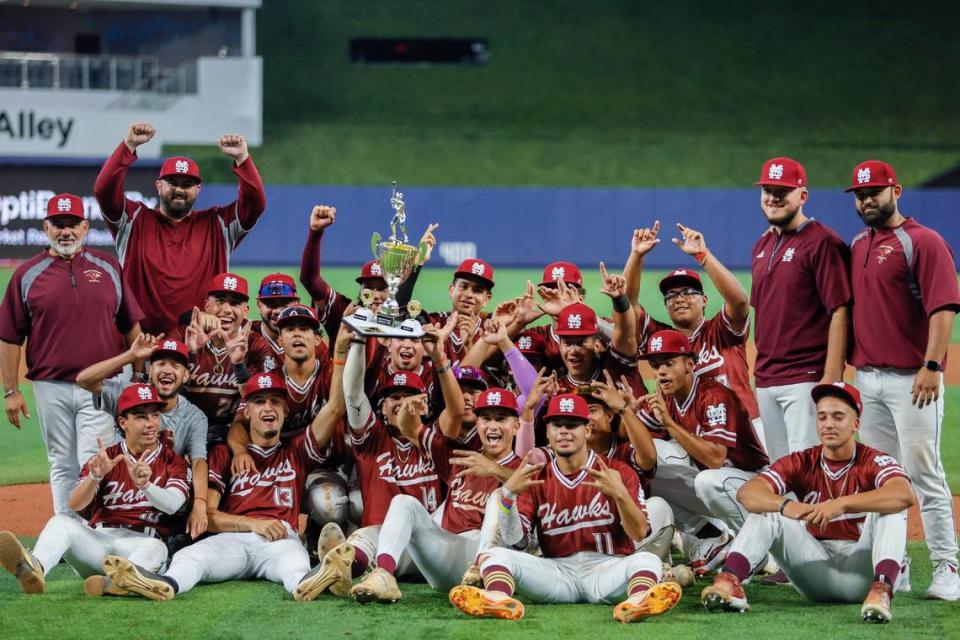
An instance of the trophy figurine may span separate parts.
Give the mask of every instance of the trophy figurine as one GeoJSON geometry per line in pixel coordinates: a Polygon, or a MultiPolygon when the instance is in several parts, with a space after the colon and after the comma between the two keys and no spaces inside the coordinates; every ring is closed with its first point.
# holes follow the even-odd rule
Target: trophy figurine
{"type": "MultiPolygon", "coordinates": [[[[395,214],[390,222],[391,234],[387,240],[381,240],[380,233],[374,232],[371,239],[371,251],[379,264],[388,289],[387,298],[380,306],[376,313],[366,307],[358,309],[350,318],[345,318],[344,322],[359,334],[369,336],[394,337],[421,337],[423,333],[420,323],[413,319],[403,320],[396,297],[399,286],[409,275],[418,260],[423,258],[427,249],[426,243],[421,243],[419,247],[408,243],[405,206],[402,193],[397,191],[395,181],[390,202],[395,214]]],[[[408,304],[408,313],[416,315],[422,306],[416,301],[411,300],[408,304]]],[[[362,296],[362,303],[368,306],[373,295],[362,296]]]]}

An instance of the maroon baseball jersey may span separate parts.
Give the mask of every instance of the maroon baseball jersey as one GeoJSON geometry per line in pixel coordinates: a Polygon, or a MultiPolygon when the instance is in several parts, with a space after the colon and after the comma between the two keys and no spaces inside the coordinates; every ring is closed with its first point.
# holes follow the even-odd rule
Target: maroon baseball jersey
{"type": "Polygon", "coordinates": [[[755,310],[755,338],[757,353],[754,373],[757,388],[820,381],[824,371],[831,313],[852,300],[848,268],[849,250],[836,233],[816,220],[809,219],[795,230],[778,232],[771,229],[765,232],[754,245],[751,261],[752,282],[750,300],[755,310]]]}
{"type": "MultiPolygon", "coordinates": [[[[747,411],[733,391],[715,380],[694,376],[694,381],[689,394],[681,406],[674,397],[667,398],[667,407],[671,417],[688,432],[709,442],[727,447],[727,459],[724,465],[747,471],[758,471],[769,463],[767,456],[757,437],[747,411]]],[[[647,427],[666,437],[665,431],[659,421],[644,408],[637,415],[647,427]]],[[[705,468],[701,463],[691,457],[692,461],[701,469],[705,468]]]]}
{"type": "MultiPolygon", "coordinates": [[[[177,528],[177,519],[175,515],[166,514],[151,505],[141,489],[137,488],[130,476],[126,463],[120,462],[106,475],[98,486],[91,505],[90,526],[122,527],[166,538],[177,528]]],[[[151,483],[163,489],[171,489],[181,493],[187,500],[191,490],[191,473],[189,464],[161,439],[156,448],[140,461],[149,464],[151,469],[151,483]]],[[[106,454],[111,459],[121,454],[130,456],[124,440],[106,449],[106,454]]],[[[78,483],[84,480],[90,473],[88,461],[81,470],[78,483]]]]}
{"type": "Polygon", "coordinates": [[[338,292],[331,287],[328,287],[328,295],[320,299],[314,298],[313,302],[316,309],[318,318],[331,343],[334,343],[343,319],[345,311],[353,301],[346,296],[338,292]]]}
{"type": "MultiPolygon", "coordinates": [[[[461,338],[459,330],[456,327],[450,334],[445,344],[445,354],[452,364],[457,365],[467,353],[467,346],[461,338]]],[[[439,327],[443,327],[447,322],[452,312],[447,311],[445,312],[435,312],[427,314],[431,323],[439,327]]],[[[483,332],[482,324],[487,314],[482,314],[476,320],[472,334],[468,338],[468,343],[471,344],[482,338],[483,332]]]]}
{"type": "Polygon", "coordinates": [[[218,349],[208,341],[192,357],[189,366],[189,378],[182,391],[183,395],[208,417],[208,442],[224,439],[240,403],[240,391],[229,355],[225,346],[218,349]]]}
{"type": "MultiPolygon", "coordinates": [[[[824,459],[822,455],[822,445],[795,452],[779,459],[759,474],[777,494],[783,496],[792,491],[800,501],[809,504],[817,504],[844,496],[868,492],[879,488],[892,478],[909,478],[902,466],[890,455],[857,442],[854,457],[848,461],[835,462],[824,459]]],[[[855,541],[859,539],[866,513],[849,513],[833,518],[823,530],[816,526],[808,525],[808,531],[818,539],[848,540],[855,541]]]]}
{"type": "Polygon", "coordinates": [[[626,356],[609,347],[599,355],[599,362],[588,380],[576,380],[563,368],[558,373],[559,393],[575,393],[580,385],[589,384],[605,381],[604,371],[608,372],[615,383],[619,383],[621,376],[625,376],[629,382],[635,396],[640,397],[647,393],[646,389],[640,375],[635,356],[626,356]]]}
{"type": "MultiPolygon", "coordinates": [[[[553,455],[549,454],[549,461],[537,477],[544,484],[533,486],[519,495],[516,505],[525,531],[528,535],[535,529],[544,557],[553,558],[564,557],[581,552],[594,552],[618,556],[632,555],[635,551],[634,540],[623,530],[616,502],[591,485],[593,479],[584,468],[569,476],[561,472],[553,455]]],[[[634,502],[646,516],[646,505],[637,474],[621,461],[604,459],[607,466],[618,471],[634,502]]],[[[598,460],[603,458],[590,450],[585,467],[599,470],[598,460]]]]}
{"type": "Polygon", "coordinates": [[[371,412],[370,419],[361,431],[350,429],[350,436],[363,502],[362,527],[382,524],[392,498],[400,494],[412,496],[421,502],[429,512],[435,511],[443,499],[443,488],[434,463],[426,452],[431,449],[431,443],[434,438],[442,438],[438,431],[432,428],[422,429],[418,443],[412,443],[401,437],[398,432],[381,421],[375,412],[371,412]]]}
{"type": "Polygon", "coordinates": [[[553,331],[552,325],[543,325],[530,327],[521,332],[514,342],[517,348],[530,362],[536,370],[546,367],[550,370],[558,370],[563,368],[563,363],[559,348],[559,339],[553,331]]]}
{"type": "Polygon", "coordinates": [[[850,362],[857,367],[872,366],[882,368],[917,369],[924,365],[928,337],[929,315],[941,309],[960,311],[960,295],[952,251],[940,235],[909,217],[897,228],[865,229],[851,243],[851,264],[854,301],[853,312],[853,347],[850,362]]]}
{"type": "MultiPolygon", "coordinates": [[[[247,362],[252,371],[267,373],[273,372],[280,368],[284,361],[284,350],[277,341],[268,334],[261,320],[251,321],[251,334],[247,362]]],[[[329,349],[326,343],[318,339],[315,351],[318,360],[323,361],[329,358],[329,349]]]]}
{"type": "Polygon", "coordinates": [[[231,454],[227,445],[218,445],[211,450],[208,460],[210,486],[221,493],[219,510],[230,514],[268,520],[275,519],[288,523],[293,531],[298,531],[299,524],[298,519],[308,474],[320,468],[326,460],[326,448],[319,448],[313,437],[312,431],[308,429],[299,435],[266,448],[251,444],[247,446],[256,468],[255,472],[231,476],[231,454]]]}
{"type": "MultiPolygon", "coordinates": [[[[688,338],[691,348],[697,355],[695,370],[696,375],[707,376],[734,390],[747,409],[751,419],[759,416],[758,404],[750,384],[745,345],[749,336],[749,319],[740,331],[735,331],[723,307],[712,317],[704,320],[688,338]]],[[[638,314],[640,351],[646,352],[648,338],[658,331],[675,328],[653,318],[640,306],[638,314]]]]}
{"type": "Polygon", "coordinates": [[[73,382],[80,371],[90,365],[113,357],[126,349],[123,338],[144,316],[130,290],[123,280],[119,263],[110,255],[95,250],[83,249],[70,260],[51,256],[48,250],[41,252],[18,266],[10,280],[0,308],[0,340],[11,344],[22,345],[26,339],[27,378],[31,380],[56,380],[73,382]]]}
{"type": "MultiPolygon", "coordinates": [[[[380,389],[386,385],[399,370],[392,364],[386,347],[377,342],[371,351],[369,344],[367,351],[368,357],[364,380],[364,392],[375,407],[380,398],[380,389]]],[[[431,405],[435,404],[434,400],[435,394],[435,380],[434,367],[432,361],[424,355],[420,368],[413,370],[422,380],[427,390],[427,396],[430,401],[431,405]]]]}
{"type": "Polygon", "coordinates": [[[174,223],[142,202],[128,200],[124,194],[124,182],[127,168],[138,158],[122,141],[103,167],[95,182],[94,191],[109,230],[113,235],[126,280],[147,315],[142,322],[143,331],[150,334],[169,333],[178,326],[179,315],[204,301],[211,278],[229,270],[229,256],[256,223],[266,206],[265,193],[261,178],[251,157],[232,169],[239,179],[238,199],[227,205],[192,212],[182,221],[174,223]]]}
{"type": "MultiPolygon", "coordinates": [[[[456,475],[466,467],[449,464],[454,451],[462,447],[455,442],[441,436],[432,438],[429,454],[436,467],[438,475],[447,484],[448,492],[443,513],[442,528],[453,533],[460,533],[480,529],[483,521],[487,501],[491,493],[500,487],[501,483],[497,477],[469,475],[461,478],[456,475]]],[[[497,462],[499,466],[515,469],[522,464],[522,460],[511,451],[497,462]]]]}
{"type": "Polygon", "coordinates": [[[608,460],[617,460],[627,465],[636,472],[640,482],[640,486],[644,496],[649,496],[651,483],[656,471],[656,462],[653,469],[647,470],[642,469],[636,462],[635,453],[635,448],[629,439],[622,439],[618,436],[614,436],[606,452],[602,452],[603,457],[608,460]]]}
{"type": "MultiPolygon", "coordinates": [[[[313,420],[329,399],[332,376],[332,364],[329,359],[325,362],[316,361],[314,371],[311,375],[302,385],[297,383],[287,374],[284,366],[276,373],[284,379],[287,391],[287,414],[282,427],[281,435],[284,439],[298,434],[311,425],[313,420]]],[[[233,421],[239,420],[246,423],[245,410],[245,402],[241,400],[238,406],[233,421]]]]}

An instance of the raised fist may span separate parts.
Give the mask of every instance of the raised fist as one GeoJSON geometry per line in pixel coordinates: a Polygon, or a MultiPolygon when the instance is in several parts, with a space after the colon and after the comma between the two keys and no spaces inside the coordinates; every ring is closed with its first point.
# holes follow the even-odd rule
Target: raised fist
{"type": "Polygon", "coordinates": [[[132,153],[138,146],[151,140],[156,132],[156,128],[145,122],[134,122],[129,127],[124,140],[125,143],[132,153]]]}
{"type": "Polygon", "coordinates": [[[234,159],[236,165],[242,164],[249,156],[247,144],[245,139],[242,135],[236,134],[228,134],[221,137],[218,141],[218,147],[224,154],[234,159]]]}
{"type": "Polygon", "coordinates": [[[323,205],[315,205],[312,210],[310,220],[310,229],[313,231],[318,231],[332,225],[335,221],[336,213],[336,208],[331,206],[323,205]]]}

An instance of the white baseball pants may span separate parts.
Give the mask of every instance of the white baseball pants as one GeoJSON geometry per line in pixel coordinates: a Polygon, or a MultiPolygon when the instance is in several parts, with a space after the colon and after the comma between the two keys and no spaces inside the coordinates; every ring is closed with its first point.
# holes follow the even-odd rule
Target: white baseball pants
{"type": "Polygon", "coordinates": [[[625,599],[628,583],[631,577],[639,571],[647,571],[655,574],[658,582],[662,576],[662,561],[656,556],[641,550],[629,556],[613,556],[592,552],[582,552],[563,558],[546,558],[534,556],[525,552],[496,547],[487,551],[481,566],[481,572],[492,566],[504,566],[513,577],[517,594],[534,602],[549,603],[616,603],[625,599]]]}
{"type": "MultiPolygon", "coordinates": [[[[371,564],[375,563],[381,538],[382,525],[376,525],[357,529],[348,536],[347,541],[356,548],[364,553],[371,564]]],[[[397,561],[395,572],[396,576],[420,575],[407,550],[395,557],[397,561]]]]}
{"type": "Polygon", "coordinates": [[[161,540],[148,534],[124,528],[92,527],[76,519],[61,515],[55,515],[47,522],[37,541],[32,553],[40,562],[46,574],[55,567],[64,555],[73,569],[82,577],[103,574],[102,561],[109,555],[121,556],[151,571],[158,571],[167,559],[167,547],[161,540]]]}
{"type": "Polygon", "coordinates": [[[806,530],[806,523],[782,516],[778,513],[750,514],[731,546],[730,553],[739,553],[747,558],[753,567],[759,566],[769,550],[797,590],[809,600],[824,602],[859,602],[864,599],[873,581],[875,566],[884,560],[891,560],[899,564],[904,558],[907,532],[906,511],[892,514],[867,514],[859,541],[818,540],[806,530]]]}
{"type": "Polygon", "coordinates": [[[179,551],[173,558],[165,575],[175,580],[179,586],[178,593],[185,593],[201,582],[212,583],[243,579],[264,579],[282,585],[291,594],[311,567],[308,553],[295,532],[289,530],[287,538],[272,542],[254,532],[230,533],[220,533],[204,539],[179,551]]]}
{"type": "Polygon", "coordinates": [[[861,393],[863,405],[860,428],[861,441],[894,457],[901,463],[910,477],[917,495],[927,543],[933,561],[957,563],[958,548],[952,497],[947,484],[940,451],[941,431],[944,413],[944,391],[941,374],[940,399],[923,408],[918,408],[912,404],[912,386],[917,371],[869,368],[856,369],[855,385],[861,393]]]}
{"type": "Polygon", "coordinates": [[[68,500],[78,478],[81,468],[97,451],[97,437],[101,438],[105,446],[111,446],[118,438],[112,415],[94,408],[92,394],[72,382],[44,380],[32,382],[38,417],[50,467],[50,479],[54,513],[79,518],[68,506],[68,500]]]}
{"type": "Polygon", "coordinates": [[[756,393],[762,422],[763,440],[771,463],[790,453],[808,448],[819,444],[816,429],[815,406],[810,394],[816,382],[757,388],[756,393]]]}
{"type": "Polygon", "coordinates": [[[694,483],[696,495],[707,508],[712,516],[720,519],[734,532],[738,531],[749,514],[737,499],[737,492],[741,486],[756,476],[755,472],[744,471],[734,468],[723,467],[719,469],[709,469],[701,471],[696,475],[694,483]]]}

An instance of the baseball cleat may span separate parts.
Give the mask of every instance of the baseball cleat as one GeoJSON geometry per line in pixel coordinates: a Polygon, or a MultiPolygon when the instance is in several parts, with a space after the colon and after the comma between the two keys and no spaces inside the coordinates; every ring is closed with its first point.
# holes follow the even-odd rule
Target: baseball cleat
{"type": "Polygon", "coordinates": [[[489,617],[514,620],[522,618],[524,614],[524,605],[518,600],[502,592],[485,590],[474,587],[460,585],[454,587],[449,593],[449,601],[461,611],[469,615],[477,617],[489,617]]]}
{"type": "Polygon", "coordinates": [[[909,557],[905,557],[902,561],[900,567],[900,572],[894,586],[894,593],[902,593],[911,592],[912,588],[910,577],[910,568],[911,560],[909,557]]]}
{"type": "Polygon", "coordinates": [[[461,580],[461,585],[483,588],[483,579],[479,568],[477,564],[471,564],[466,570],[461,580]]]}
{"type": "Polygon", "coordinates": [[[101,575],[94,575],[86,578],[83,584],[84,593],[89,597],[116,596],[131,596],[136,595],[127,590],[115,586],[107,576],[101,575]]]}
{"type": "Polygon", "coordinates": [[[377,568],[366,575],[363,580],[351,588],[351,594],[358,603],[365,604],[374,601],[386,604],[398,602],[401,598],[402,594],[393,575],[381,568],[377,568]]]}
{"type": "Polygon", "coordinates": [[[683,564],[671,566],[665,564],[660,582],[662,583],[673,582],[677,583],[682,588],[687,588],[695,585],[695,576],[692,570],[689,566],[683,564]]]}
{"type": "Polygon", "coordinates": [[[164,601],[173,599],[175,593],[172,585],[157,574],[148,571],[138,566],[127,559],[117,556],[107,556],[103,562],[103,569],[113,585],[151,600],[164,601]]]}
{"type": "Polygon", "coordinates": [[[340,526],[335,522],[329,522],[323,526],[318,537],[317,552],[319,560],[322,561],[328,552],[337,546],[346,542],[346,538],[340,526]]]}
{"type": "Polygon", "coordinates": [[[613,615],[615,620],[622,623],[629,623],[638,622],[646,618],[663,614],[670,610],[680,600],[682,593],[681,587],[675,582],[658,583],[646,591],[629,597],[614,608],[613,615]]]}
{"type": "Polygon", "coordinates": [[[955,601],[960,599],[960,578],[957,566],[945,561],[941,561],[936,566],[933,573],[931,584],[925,595],[926,599],[936,599],[948,601],[955,601]]]}
{"type": "Polygon", "coordinates": [[[725,533],[719,537],[707,539],[699,539],[694,547],[690,565],[696,576],[701,577],[720,567],[725,559],[728,548],[732,545],[733,537],[725,533]]]}
{"type": "Polygon", "coordinates": [[[739,579],[734,574],[727,572],[722,572],[715,575],[713,584],[703,589],[701,593],[701,603],[709,611],[732,611],[743,612],[749,609],[749,604],[739,579]]]}
{"type": "Polygon", "coordinates": [[[778,569],[776,572],[762,577],[760,583],[767,586],[772,586],[791,585],[790,580],[783,571],[782,569],[778,569]]]}
{"type": "Polygon", "coordinates": [[[354,557],[354,547],[347,543],[341,543],[325,554],[322,561],[304,576],[293,592],[294,599],[302,602],[311,601],[328,588],[335,595],[350,595],[349,586],[352,582],[351,577],[351,567],[354,557]],[[339,588],[334,592],[334,586],[339,588]]]}
{"type": "Polygon", "coordinates": [[[16,577],[24,592],[30,594],[40,594],[45,592],[45,579],[43,569],[41,565],[28,549],[24,547],[13,533],[9,531],[1,531],[0,536],[0,563],[5,569],[16,577]]]}
{"type": "Polygon", "coordinates": [[[885,623],[890,621],[892,617],[891,610],[892,588],[884,582],[880,581],[876,581],[871,584],[870,589],[863,603],[861,610],[861,615],[864,621],[868,622],[885,623]]]}

